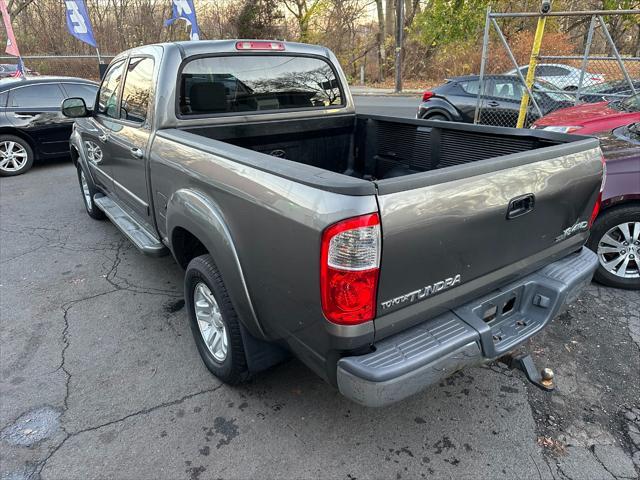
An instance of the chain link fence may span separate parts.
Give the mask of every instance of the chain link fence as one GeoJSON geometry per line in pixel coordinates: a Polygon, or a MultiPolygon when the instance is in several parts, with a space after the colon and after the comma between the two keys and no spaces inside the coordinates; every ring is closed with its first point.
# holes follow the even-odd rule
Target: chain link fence
{"type": "Polygon", "coordinates": [[[540,29],[541,14],[523,13],[487,13],[481,70],[476,85],[468,85],[472,92],[478,94],[474,121],[479,124],[514,127],[518,126],[518,118],[522,114],[521,126],[530,127],[540,118],[558,110],[580,104],[610,101],[610,108],[640,112],[640,97],[632,97],[640,92],[640,58],[619,50],[608,29],[604,16],[619,16],[636,24],[640,22],[640,10],[622,11],[553,12],[545,15],[540,29]],[[513,27],[514,21],[532,31],[537,21],[539,37],[523,41],[518,36],[510,43],[503,32],[504,28],[513,27]],[[559,33],[549,28],[549,23],[568,21],[583,26],[584,33],[574,36],[559,33]],[[549,31],[543,34],[545,21],[549,31]],[[532,64],[535,69],[532,76],[529,71],[532,64]]]}

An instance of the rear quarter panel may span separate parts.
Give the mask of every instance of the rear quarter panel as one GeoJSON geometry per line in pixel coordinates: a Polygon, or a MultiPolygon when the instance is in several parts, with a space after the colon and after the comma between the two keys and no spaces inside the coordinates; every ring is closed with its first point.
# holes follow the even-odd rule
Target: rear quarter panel
{"type": "MultiPolygon", "coordinates": [[[[233,160],[234,155],[252,155],[267,162],[291,162],[194,135],[174,131],[192,138],[194,142],[202,142],[199,149],[180,143],[166,131],[154,139],[150,162],[150,170],[159,231],[170,241],[173,228],[183,227],[184,215],[171,215],[173,197],[180,191],[192,191],[209,200],[227,228],[238,255],[252,306],[267,340],[284,341],[306,363],[325,378],[336,373],[326,372],[325,357],[331,350],[360,346],[373,340],[373,323],[369,322],[354,329],[342,328],[343,343],[335,344],[336,326],[326,321],[321,310],[319,278],[321,233],[329,225],[341,219],[377,211],[375,195],[352,196],[324,191],[233,160]],[[350,345],[349,336],[357,337],[350,345]]],[[[202,234],[211,238],[198,238],[209,248],[225,279],[225,268],[230,268],[225,248],[217,243],[213,225],[205,225],[201,219],[202,234]]],[[[231,295],[237,310],[244,300],[240,291],[232,290],[231,295]]],[[[324,174],[321,170],[301,165],[311,176],[324,174]]]]}

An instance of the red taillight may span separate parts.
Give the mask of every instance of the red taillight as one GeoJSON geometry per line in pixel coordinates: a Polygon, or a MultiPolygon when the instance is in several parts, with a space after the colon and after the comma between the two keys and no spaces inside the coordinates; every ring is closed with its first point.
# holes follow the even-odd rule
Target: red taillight
{"type": "Polygon", "coordinates": [[[422,96],[422,101],[426,101],[433,97],[436,94],[433,92],[429,91],[425,91],[422,96]]]}
{"type": "Polygon", "coordinates": [[[236,50],[262,50],[285,51],[285,45],[280,42],[256,41],[240,41],[236,43],[236,50]]]}
{"type": "Polygon", "coordinates": [[[374,213],[341,221],[327,228],[322,234],[320,279],[322,308],[325,316],[331,322],[342,324],[358,324],[374,319],[376,312],[376,296],[379,272],[381,241],[379,215],[374,213]]]}
{"type": "Polygon", "coordinates": [[[602,168],[603,173],[602,178],[600,190],[597,198],[591,213],[588,225],[590,229],[591,228],[597,217],[600,211],[601,207],[603,193],[605,185],[606,177],[607,174],[606,163],[604,156],[601,156],[602,168]]]}

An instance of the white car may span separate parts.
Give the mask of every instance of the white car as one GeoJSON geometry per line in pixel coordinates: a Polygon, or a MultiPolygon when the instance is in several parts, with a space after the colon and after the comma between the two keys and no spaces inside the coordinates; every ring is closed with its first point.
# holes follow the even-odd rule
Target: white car
{"type": "MultiPolygon", "coordinates": [[[[562,90],[569,91],[577,90],[580,79],[581,69],[572,66],[561,64],[545,64],[538,64],[536,68],[536,79],[541,79],[552,84],[557,88],[562,90]]],[[[595,85],[605,81],[605,75],[590,73],[585,71],[582,83],[582,87],[595,85]]],[[[521,66],[519,69],[525,78],[528,71],[528,66],[521,66]]],[[[513,69],[505,74],[512,75],[516,75],[516,69],[513,69]]]]}

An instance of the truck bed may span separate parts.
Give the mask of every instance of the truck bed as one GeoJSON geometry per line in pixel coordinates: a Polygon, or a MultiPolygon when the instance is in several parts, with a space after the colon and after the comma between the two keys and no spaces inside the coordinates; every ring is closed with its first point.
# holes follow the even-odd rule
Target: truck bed
{"type": "Polygon", "coordinates": [[[481,295],[579,249],[588,236],[587,223],[596,200],[601,179],[601,155],[596,138],[536,131],[365,115],[345,115],[326,118],[187,128],[176,139],[196,147],[192,134],[207,137],[200,148],[315,187],[349,195],[376,195],[383,235],[383,243],[376,324],[376,338],[382,338],[453,308],[462,301],[481,295]],[[511,217],[515,202],[525,197],[529,203],[523,211],[511,217]],[[240,155],[248,149],[268,155],[240,155]],[[567,228],[575,228],[565,237],[561,236],[567,228]]]}
{"type": "Polygon", "coordinates": [[[524,152],[580,141],[583,137],[532,131],[476,126],[447,122],[405,119],[367,115],[346,115],[306,120],[280,120],[276,122],[245,123],[182,128],[188,132],[262,153],[349,176],[374,181],[401,177],[489,159],[524,152]]]}

